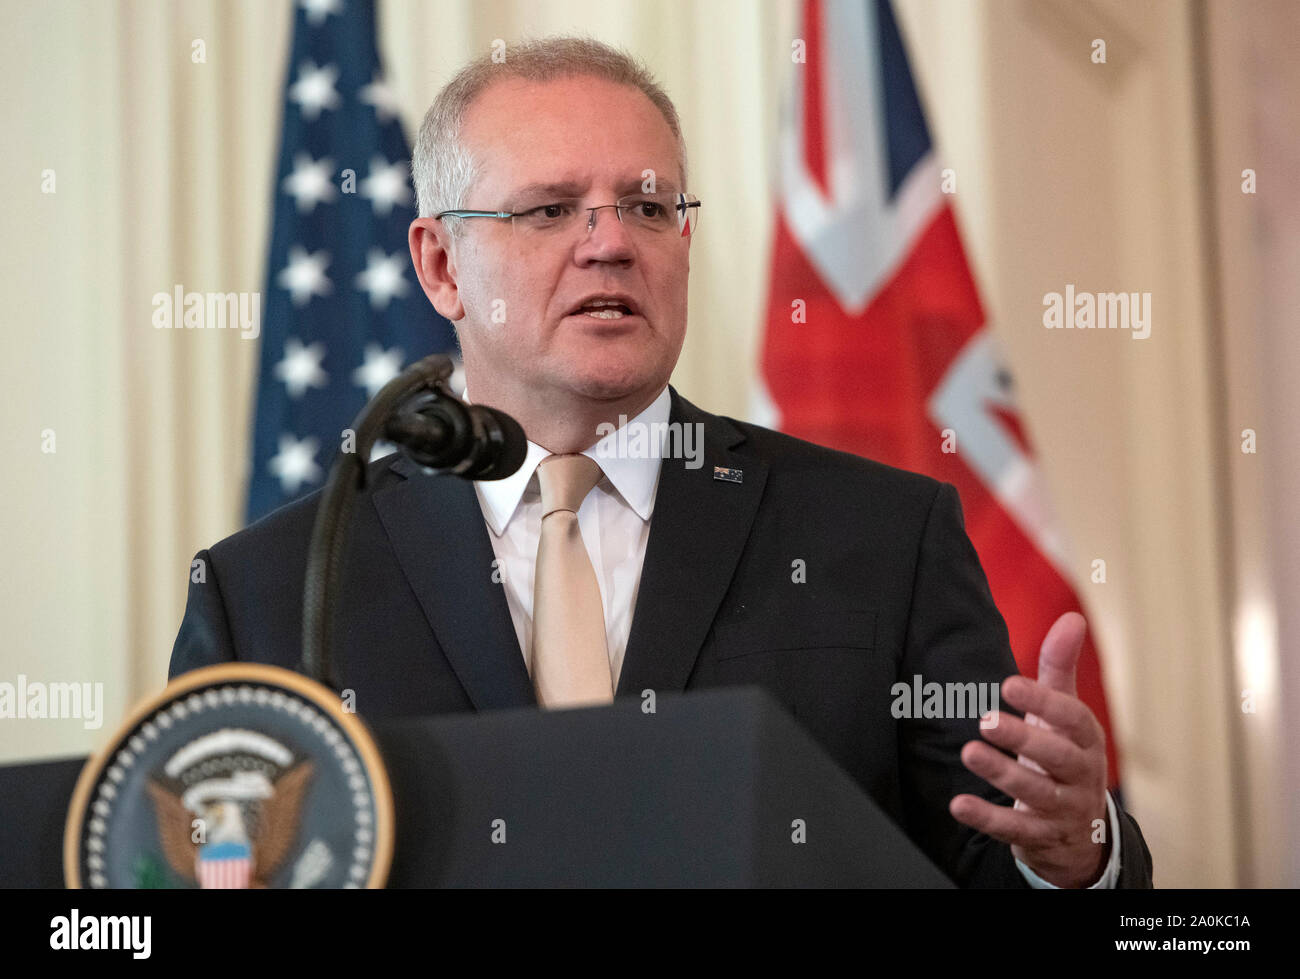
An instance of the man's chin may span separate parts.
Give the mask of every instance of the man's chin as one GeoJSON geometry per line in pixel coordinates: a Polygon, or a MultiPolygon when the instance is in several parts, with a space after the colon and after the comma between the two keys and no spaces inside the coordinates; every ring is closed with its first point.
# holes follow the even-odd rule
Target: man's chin
{"type": "Polygon", "coordinates": [[[666,382],[658,379],[656,375],[647,374],[642,368],[637,370],[593,372],[587,371],[570,379],[568,387],[577,396],[595,401],[612,402],[628,399],[647,392],[653,387],[656,394],[666,382]]]}

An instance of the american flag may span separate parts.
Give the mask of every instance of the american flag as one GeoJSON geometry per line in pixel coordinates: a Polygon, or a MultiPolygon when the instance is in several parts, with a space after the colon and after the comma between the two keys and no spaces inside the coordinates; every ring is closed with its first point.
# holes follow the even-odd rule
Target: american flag
{"type": "Polygon", "coordinates": [[[416,281],[407,246],[407,226],[416,215],[409,168],[409,152],[393,94],[384,84],[376,40],[373,0],[301,0],[296,7],[292,46],[286,76],[282,135],[274,195],[247,515],[250,521],[320,486],[349,426],[365,402],[408,363],[434,352],[453,353],[455,342],[451,324],[433,310],[416,281]]]}
{"type": "MultiPolygon", "coordinates": [[[[1079,610],[1066,549],[1051,514],[1046,489],[1015,404],[1012,382],[984,313],[968,265],[890,1],[842,2],[803,1],[800,37],[806,45],[804,62],[797,63],[780,137],[780,185],[758,417],[790,434],[950,482],[959,490],[966,526],[1008,630],[1020,671],[1034,676],[1040,645],[1053,622],[1066,611],[1079,610]]],[[[1078,664],[1078,692],[1107,730],[1108,778],[1117,785],[1119,768],[1096,650],[1088,637],[1078,664]]]]}

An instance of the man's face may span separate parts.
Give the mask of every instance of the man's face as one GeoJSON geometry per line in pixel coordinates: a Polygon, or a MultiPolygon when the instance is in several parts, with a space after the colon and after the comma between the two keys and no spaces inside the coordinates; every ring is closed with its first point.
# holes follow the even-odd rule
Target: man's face
{"type": "MultiPolygon", "coordinates": [[[[595,228],[588,233],[586,210],[571,233],[539,238],[523,234],[507,220],[467,219],[450,258],[465,316],[458,325],[471,394],[478,388],[548,406],[577,397],[599,400],[651,398],[666,384],[680,352],[686,328],[690,236],[682,238],[675,229],[655,235],[621,223],[612,207],[597,211],[595,228]],[[602,294],[626,297],[636,313],[615,319],[573,313],[586,298],[602,294]]],[[[654,171],[655,191],[681,191],[674,136],[660,112],[640,90],[589,77],[575,77],[538,84],[511,78],[491,85],[472,103],[463,121],[462,139],[481,164],[481,176],[460,206],[471,209],[514,211],[564,197],[579,198],[584,206],[605,205],[642,190],[646,171],[654,171]]]]}

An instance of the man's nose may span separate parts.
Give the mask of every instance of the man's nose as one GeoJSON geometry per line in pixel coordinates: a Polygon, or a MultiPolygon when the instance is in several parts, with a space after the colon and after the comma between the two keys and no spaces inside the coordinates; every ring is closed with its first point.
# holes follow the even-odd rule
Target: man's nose
{"type": "Polygon", "coordinates": [[[575,261],[583,265],[599,262],[627,263],[635,259],[635,244],[629,229],[619,218],[616,206],[606,206],[593,209],[582,223],[582,238],[575,253],[575,261]]]}

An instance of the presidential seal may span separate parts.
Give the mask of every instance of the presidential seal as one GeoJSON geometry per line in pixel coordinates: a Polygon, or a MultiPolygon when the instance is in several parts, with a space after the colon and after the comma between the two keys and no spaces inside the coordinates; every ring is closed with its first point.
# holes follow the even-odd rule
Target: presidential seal
{"type": "Polygon", "coordinates": [[[387,877],[393,845],[393,817],[390,785],[372,737],[356,715],[344,711],[335,692],[299,674],[273,666],[231,663],[183,674],[130,716],[108,747],[90,760],[80,776],[68,814],[64,844],[65,879],[70,888],[293,888],[382,887],[387,877]]]}

